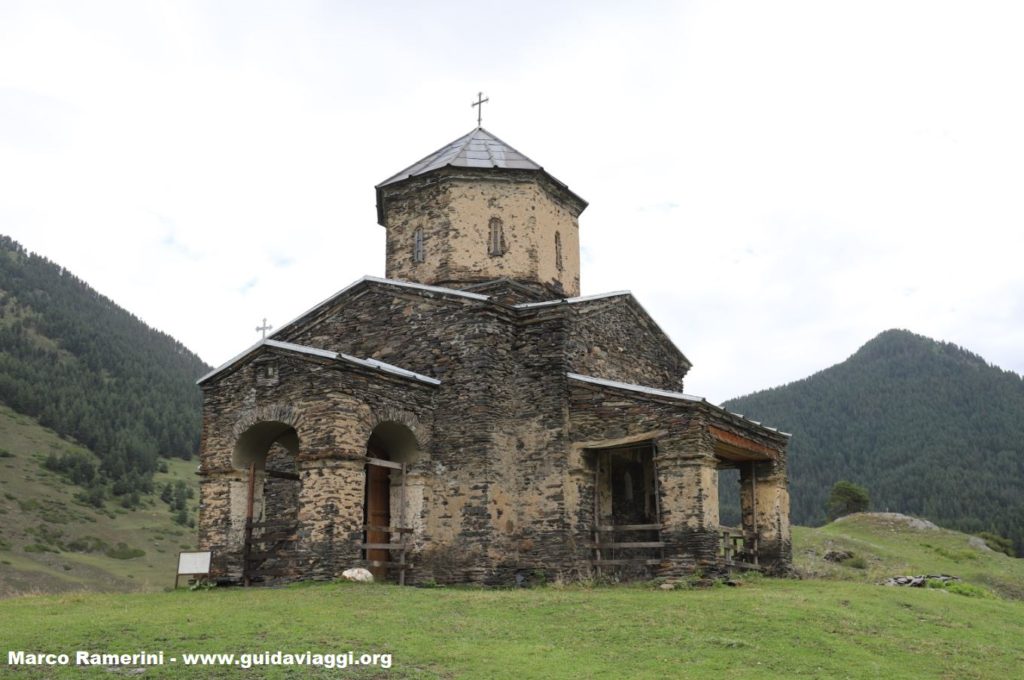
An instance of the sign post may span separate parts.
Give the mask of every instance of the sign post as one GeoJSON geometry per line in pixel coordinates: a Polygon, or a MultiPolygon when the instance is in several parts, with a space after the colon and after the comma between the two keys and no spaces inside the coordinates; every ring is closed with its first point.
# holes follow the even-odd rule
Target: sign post
{"type": "Polygon", "coordinates": [[[175,581],[175,589],[179,588],[178,587],[180,576],[209,576],[212,552],[210,551],[193,551],[191,552],[179,552],[177,571],[175,581]]]}

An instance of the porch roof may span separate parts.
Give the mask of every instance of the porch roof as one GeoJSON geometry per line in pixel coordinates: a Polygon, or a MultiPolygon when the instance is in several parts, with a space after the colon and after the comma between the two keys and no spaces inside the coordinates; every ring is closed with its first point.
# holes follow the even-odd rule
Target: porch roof
{"type": "Polygon", "coordinates": [[[268,347],[300,354],[353,364],[379,371],[433,385],[440,385],[441,381],[435,378],[421,374],[371,358],[363,359],[346,354],[308,346],[274,340],[270,338],[264,338],[224,364],[195,381],[200,385],[243,360],[262,348],[268,347]]]}

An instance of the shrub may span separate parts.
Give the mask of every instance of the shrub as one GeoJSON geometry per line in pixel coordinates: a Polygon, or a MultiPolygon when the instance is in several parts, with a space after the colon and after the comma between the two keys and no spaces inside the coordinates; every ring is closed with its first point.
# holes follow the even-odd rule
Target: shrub
{"type": "Polygon", "coordinates": [[[982,538],[990,549],[994,551],[1003,553],[1011,557],[1015,557],[1013,542],[1009,539],[992,532],[984,531],[976,535],[982,538]]]}
{"type": "Polygon", "coordinates": [[[104,552],[108,557],[125,560],[144,556],[146,552],[140,549],[133,548],[122,542],[120,542],[114,547],[109,548],[104,552]]]}
{"type": "Polygon", "coordinates": [[[843,516],[854,513],[867,511],[870,507],[870,498],[867,491],[864,487],[845,480],[835,482],[830,492],[826,505],[827,515],[831,521],[843,516]]]}

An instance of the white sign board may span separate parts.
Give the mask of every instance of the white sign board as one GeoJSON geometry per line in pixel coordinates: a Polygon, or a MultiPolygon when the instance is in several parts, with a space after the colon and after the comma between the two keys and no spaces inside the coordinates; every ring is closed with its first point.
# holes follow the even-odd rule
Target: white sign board
{"type": "Polygon", "coordinates": [[[208,551],[197,551],[195,552],[183,552],[179,553],[179,558],[175,586],[177,588],[178,580],[178,576],[185,575],[209,575],[212,552],[208,551]]]}

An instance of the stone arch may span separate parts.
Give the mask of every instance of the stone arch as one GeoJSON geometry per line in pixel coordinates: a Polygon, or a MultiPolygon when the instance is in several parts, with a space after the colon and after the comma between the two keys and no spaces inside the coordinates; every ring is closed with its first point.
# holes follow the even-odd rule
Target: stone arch
{"type": "MultiPolygon", "coordinates": [[[[368,441],[381,425],[390,424],[404,427],[417,443],[418,451],[424,454],[429,448],[431,441],[431,429],[427,424],[421,423],[415,414],[401,409],[390,407],[383,407],[372,410],[367,424],[367,435],[368,441]]],[[[396,430],[390,433],[392,437],[402,437],[396,430]]],[[[404,445],[408,446],[408,440],[404,445]]]]}
{"type": "Polygon", "coordinates": [[[243,411],[233,427],[233,439],[237,441],[244,432],[256,424],[265,421],[277,421],[288,425],[298,430],[301,422],[301,412],[291,405],[276,403],[259,406],[243,411]]]}
{"type": "Polygon", "coordinates": [[[232,467],[243,471],[255,462],[257,469],[264,469],[268,454],[275,445],[279,445],[289,453],[293,459],[298,456],[299,444],[298,427],[301,419],[298,410],[288,405],[278,404],[269,404],[244,411],[237,420],[232,430],[234,445],[231,458],[232,467]]]}

